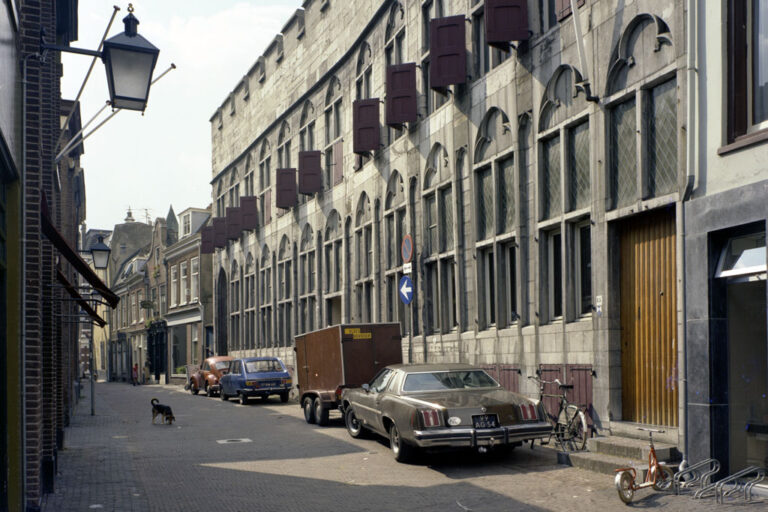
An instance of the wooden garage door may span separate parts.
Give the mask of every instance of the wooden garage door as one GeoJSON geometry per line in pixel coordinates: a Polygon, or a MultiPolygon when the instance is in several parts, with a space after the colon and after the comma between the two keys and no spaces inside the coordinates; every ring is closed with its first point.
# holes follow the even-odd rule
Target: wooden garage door
{"type": "Polygon", "coordinates": [[[623,420],[656,425],[678,426],[677,406],[676,321],[676,246],[674,209],[666,209],[639,216],[624,223],[621,227],[620,263],[621,281],[622,416],[623,420]]]}

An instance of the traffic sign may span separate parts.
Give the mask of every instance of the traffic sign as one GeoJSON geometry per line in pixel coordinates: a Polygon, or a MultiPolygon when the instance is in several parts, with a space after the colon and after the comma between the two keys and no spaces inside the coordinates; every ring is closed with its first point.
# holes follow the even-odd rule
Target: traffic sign
{"type": "Polygon", "coordinates": [[[414,295],[414,288],[412,280],[407,276],[403,276],[399,283],[399,292],[400,298],[405,305],[410,304],[413,299],[414,295]]]}
{"type": "Polygon", "coordinates": [[[413,256],[413,241],[411,235],[407,234],[403,238],[401,245],[401,254],[403,262],[406,263],[410,262],[413,256]]]}

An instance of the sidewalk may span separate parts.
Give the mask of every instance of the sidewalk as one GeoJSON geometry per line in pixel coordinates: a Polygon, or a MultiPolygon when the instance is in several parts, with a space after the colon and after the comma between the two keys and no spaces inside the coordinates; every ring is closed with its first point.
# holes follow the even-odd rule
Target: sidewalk
{"type": "Polygon", "coordinates": [[[58,453],[58,472],[56,476],[54,492],[44,497],[42,511],[47,512],[62,512],[92,510],[145,512],[150,509],[145,493],[133,469],[134,465],[126,442],[131,425],[121,420],[114,412],[107,401],[100,397],[97,389],[95,400],[95,416],[90,416],[90,385],[84,385],[81,394],[82,398],[76,406],[69,426],[65,432],[64,448],[58,453]]]}

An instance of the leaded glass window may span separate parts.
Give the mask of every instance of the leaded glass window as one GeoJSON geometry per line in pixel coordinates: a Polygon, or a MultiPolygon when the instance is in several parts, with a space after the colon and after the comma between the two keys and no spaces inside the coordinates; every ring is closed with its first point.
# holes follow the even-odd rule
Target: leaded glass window
{"type": "Polygon", "coordinates": [[[494,214],[494,187],[492,173],[492,168],[489,166],[477,171],[477,189],[478,193],[477,204],[477,214],[478,240],[482,240],[490,237],[493,235],[495,223],[494,214]]]}
{"type": "Polygon", "coordinates": [[[560,141],[559,136],[545,141],[543,145],[544,171],[543,189],[544,193],[543,218],[546,219],[553,217],[561,212],[561,176],[560,153],[560,141]]]}
{"type": "Polygon", "coordinates": [[[498,188],[499,206],[499,233],[504,233],[514,230],[515,212],[514,179],[514,166],[513,158],[510,157],[499,162],[498,171],[498,180],[499,184],[498,188]]]}
{"type": "Polygon", "coordinates": [[[613,199],[614,205],[620,207],[629,204],[637,198],[637,168],[636,159],[637,151],[635,98],[620,104],[612,110],[610,125],[611,135],[610,139],[611,151],[611,178],[613,199]]]}
{"type": "Polygon", "coordinates": [[[677,103],[676,84],[675,80],[671,80],[651,89],[648,107],[649,166],[649,192],[655,196],[672,192],[676,189],[678,156],[677,153],[677,117],[676,113],[677,103]]]}
{"type": "Polygon", "coordinates": [[[589,206],[591,194],[590,186],[589,141],[589,126],[588,122],[584,122],[569,130],[568,137],[569,146],[568,150],[569,162],[569,205],[571,210],[581,209],[589,206]]]}

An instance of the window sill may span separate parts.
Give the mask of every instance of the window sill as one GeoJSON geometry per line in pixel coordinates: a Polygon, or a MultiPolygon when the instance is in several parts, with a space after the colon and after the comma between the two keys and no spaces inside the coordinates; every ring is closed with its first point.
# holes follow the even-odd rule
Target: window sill
{"type": "Polygon", "coordinates": [[[734,142],[721,147],[717,150],[717,154],[720,156],[736,151],[764,142],[768,140],[768,128],[764,128],[764,129],[737,137],[734,142]]]}

